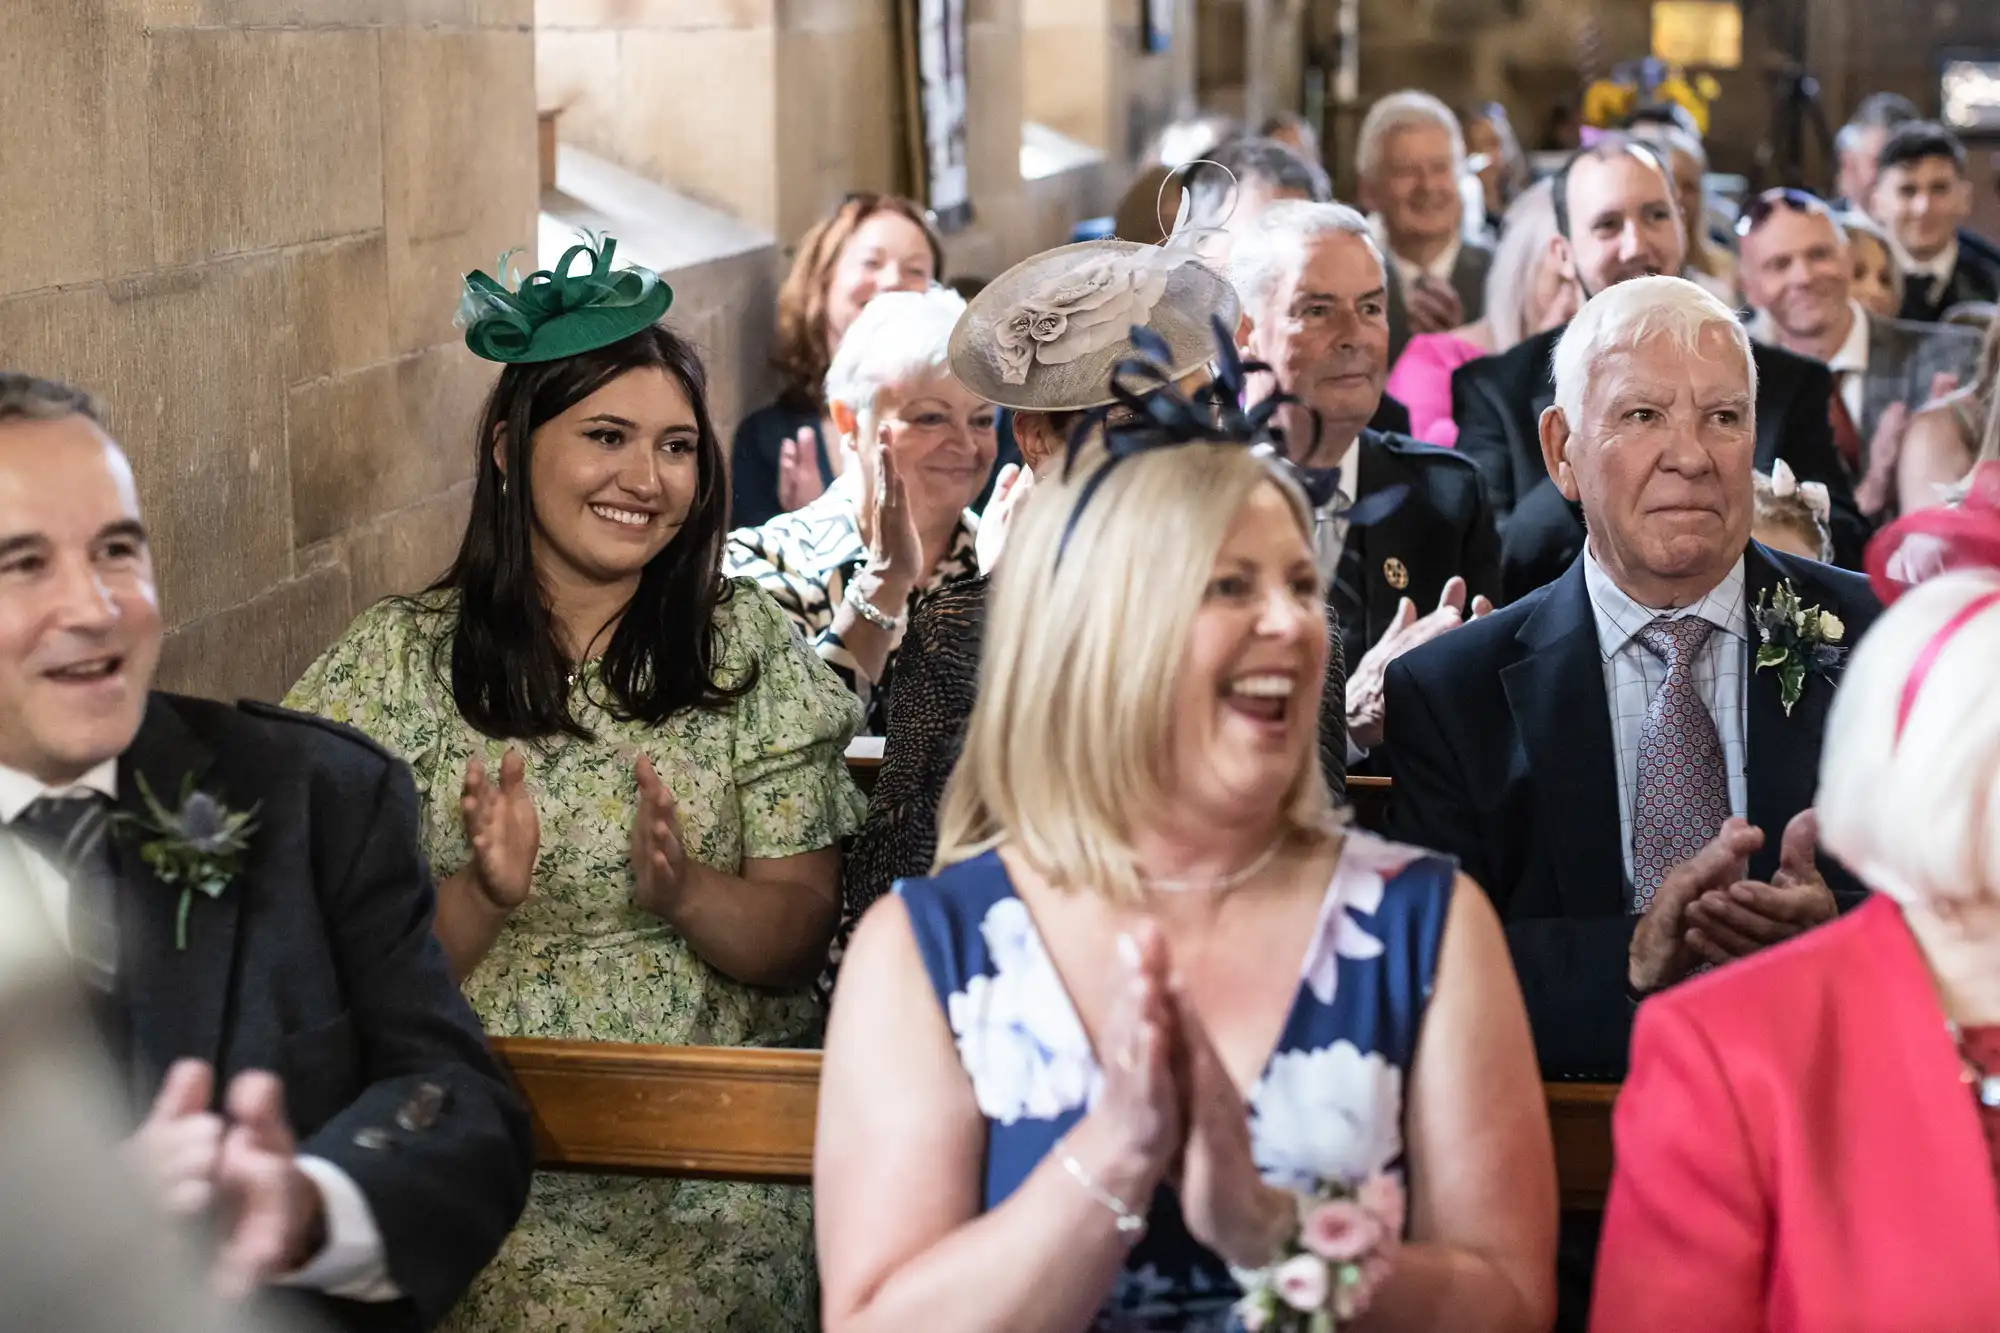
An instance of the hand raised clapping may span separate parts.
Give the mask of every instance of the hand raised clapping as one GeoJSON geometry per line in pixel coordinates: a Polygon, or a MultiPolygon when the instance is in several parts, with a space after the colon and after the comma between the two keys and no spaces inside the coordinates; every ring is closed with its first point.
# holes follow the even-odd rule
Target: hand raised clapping
{"type": "Polygon", "coordinates": [[[1435,610],[1419,618],[1414,603],[1406,597],[1400,602],[1395,621],[1353,668],[1346,683],[1346,709],[1350,737],[1355,745],[1367,750],[1383,742],[1386,728],[1384,689],[1387,666],[1399,656],[1465,623],[1491,612],[1493,606],[1485,596],[1472,597],[1468,614],[1468,588],[1464,578],[1455,576],[1446,583],[1435,610]]]}
{"type": "Polygon", "coordinates": [[[633,904],[654,915],[671,920],[683,899],[690,878],[683,831],[676,800],[659,777],[649,758],[640,756],[635,763],[639,799],[631,834],[631,858],[634,874],[633,904]]]}
{"type": "Polygon", "coordinates": [[[461,798],[461,821],[473,856],[470,865],[476,885],[495,908],[510,912],[529,897],[539,853],[539,819],[532,796],[526,788],[524,764],[518,752],[510,747],[503,756],[497,783],[489,778],[485,763],[475,757],[466,767],[461,798]]]}

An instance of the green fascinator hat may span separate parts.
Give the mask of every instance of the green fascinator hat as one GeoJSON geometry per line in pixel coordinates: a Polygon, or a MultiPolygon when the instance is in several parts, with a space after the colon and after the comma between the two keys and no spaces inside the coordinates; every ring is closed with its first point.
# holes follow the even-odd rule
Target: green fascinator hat
{"type": "Polygon", "coordinates": [[[612,271],[617,241],[609,236],[587,236],[585,242],[568,249],[555,269],[532,272],[511,289],[506,285],[513,251],[500,257],[497,278],[477,270],[464,276],[464,290],[455,323],[464,329],[466,346],[478,357],[499,363],[539,363],[570,357],[613,344],[656,323],[670,307],[674,293],[657,273],[639,266],[612,271]],[[588,258],[589,270],[575,272],[579,258],[588,258]]]}

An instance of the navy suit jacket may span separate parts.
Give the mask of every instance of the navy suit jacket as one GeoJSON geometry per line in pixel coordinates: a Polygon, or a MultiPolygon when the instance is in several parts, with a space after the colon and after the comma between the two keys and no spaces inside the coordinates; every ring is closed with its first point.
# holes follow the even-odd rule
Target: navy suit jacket
{"type": "MultiPolygon", "coordinates": [[[[1627,992],[1628,950],[1634,926],[1623,860],[1615,747],[1595,620],[1580,556],[1562,577],[1535,594],[1404,655],[1389,667],[1386,682],[1390,766],[1396,787],[1389,825],[1399,841],[1448,853],[1485,889],[1503,919],[1546,1078],[1619,1079],[1624,1075],[1633,1008],[1627,992]]],[[[1784,714],[1774,671],[1753,672],[1755,625],[1745,650],[1748,820],[1766,833],[1763,849],[1749,862],[1750,877],[1768,881],[1775,872],[1783,828],[1814,799],[1823,728],[1836,682],[1810,676],[1791,716],[1784,714]]],[[[1855,642],[1880,610],[1861,576],[1752,544],[1747,548],[1745,582],[1748,605],[1787,578],[1804,603],[1831,610],[1845,622],[1847,643],[1855,642]]],[[[1860,901],[1862,887],[1822,852],[1820,867],[1843,906],[1860,901]]]]}

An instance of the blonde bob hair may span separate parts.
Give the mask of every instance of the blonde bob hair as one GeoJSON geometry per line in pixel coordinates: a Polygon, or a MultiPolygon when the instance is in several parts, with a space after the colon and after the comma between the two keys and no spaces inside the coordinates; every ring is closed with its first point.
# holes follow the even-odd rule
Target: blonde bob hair
{"type": "MultiPolygon", "coordinates": [[[[1278,487],[1309,543],[1313,519],[1306,497],[1273,462],[1238,444],[1192,444],[1147,451],[1118,463],[1098,487],[1064,544],[1064,530],[1089,477],[1105,465],[1101,451],[1086,455],[1066,480],[1041,484],[1020,516],[994,583],[977,695],[961,755],[941,802],[935,870],[1008,843],[1057,889],[1087,889],[1121,902],[1137,899],[1144,884],[1133,846],[1136,831],[1162,811],[1175,778],[1174,721],[1176,690],[1194,621],[1222,545],[1243,507],[1261,485],[1278,487]]],[[[1281,807],[1288,832],[1313,836],[1334,825],[1334,812],[1315,744],[1304,747],[1281,807]]],[[[1305,697],[1317,709],[1317,683],[1305,697]]]]}
{"type": "Polygon", "coordinates": [[[2000,589],[2000,571],[1978,570],[1944,574],[1907,591],[1877,620],[1853,653],[1833,702],[1825,736],[1816,802],[1822,844],[1871,887],[1907,905],[1991,900],[2000,890],[2000,691],[1993,690],[1993,663],[2000,659],[2000,606],[1990,606],[1959,628],[1933,660],[1898,738],[1897,719],[1906,683],[1917,660],[1947,622],[1979,597],[2000,589]]]}

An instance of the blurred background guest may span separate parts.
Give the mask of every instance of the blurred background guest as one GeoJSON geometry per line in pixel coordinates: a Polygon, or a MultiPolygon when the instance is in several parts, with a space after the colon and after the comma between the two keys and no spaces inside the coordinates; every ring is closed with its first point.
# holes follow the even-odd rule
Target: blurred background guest
{"type": "Polygon", "coordinates": [[[1634,138],[1653,144],[1665,157],[1675,191],[1685,244],[1682,274],[1731,305],[1738,304],[1737,262],[1726,238],[1715,235],[1711,228],[1711,216],[1705,184],[1710,162],[1699,135],[1679,124],[1654,122],[1633,128],[1634,138]]]}
{"type": "MultiPolygon", "coordinates": [[[[1232,237],[1252,227],[1272,204],[1288,200],[1329,201],[1332,197],[1332,184],[1323,168],[1285,144],[1272,139],[1241,137],[1219,144],[1211,155],[1191,165],[1184,177],[1191,199],[1188,225],[1199,228],[1217,228],[1232,237]]],[[[1212,262],[1227,261],[1227,248],[1203,244],[1202,255],[1212,262]]]]}
{"type": "Polygon", "coordinates": [[[1461,112],[1460,120],[1467,159],[1465,169],[1478,183],[1482,204],[1478,221],[1488,239],[1504,236],[1506,212],[1517,196],[1530,185],[1530,167],[1503,105],[1498,102],[1482,102],[1461,112]]]}
{"type": "MultiPolygon", "coordinates": [[[[842,760],[860,708],[754,582],[719,575],[726,520],[725,473],[697,354],[657,319],[663,302],[620,323],[556,314],[537,325],[537,345],[498,376],[476,431],[472,511],[453,568],[425,593],[372,606],[293,688],[288,704],[356,725],[412,765],[424,806],[424,852],[441,871],[435,931],[488,1031],[496,1035],[721,1046],[812,1045],[819,1015],[809,989],[837,919],[838,841],[858,826],[862,805],[842,760]]],[[[451,1328],[491,1333],[542,1327],[555,1310],[569,1327],[805,1332],[815,1326],[809,1197],[800,1189],[717,1182],[539,1174],[522,1224],[453,1315],[451,1328]]]]}
{"type": "Polygon", "coordinates": [[[1824,488],[1817,483],[1799,483],[1783,460],[1778,460],[1770,474],[1753,472],[1754,508],[1751,537],[1755,541],[1780,552],[1822,562],[1830,560],[1831,538],[1827,523],[1829,504],[1824,488]]]}
{"type": "Polygon", "coordinates": [[[1744,295],[1755,313],[1751,336],[1825,363],[1835,376],[1835,392],[1829,404],[1834,441],[1863,515],[1880,517],[1895,499],[1898,460],[1910,414],[1972,375],[1979,351],[1978,336],[1968,329],[1872,316],[1852,296],[1847,239],[1825,204],[1803,191],[1776,188],[1751,198],[1739,221],[1744,295]]]}
{"type": "Polygon", "coordinates": [[[1363,1243],[1408,1232],[1408,1242],[1371,1275],[1370,1328],[1545,1330],[1555,1201],[1548,1128],[1501,932],[1484,897],[1443,859],[1340,828],[1317,765],[1319,681],[1330,645],[1307,500],[1284,470],[1238,443],[1181,443],[1136,424],[1076,474],[1037,484],[996,579],[985,681],[946,800],[935,878],[905,881],[864,919],[844,968],[828,1033],[815,1161],[825,1326],[832,1333],[941,1327],[966,1331],[1220,1328],[1241,1291],[1230,1271],[1272,1266],[1297,1228],[1298,1192],[1332,1181],[1409,1181],[1411,1207],[1368,1214],[1363,1243]]]}
{"type": "Polygon", "coordinates": [[[1323,168],[1323,156],[1319,132],[1306,117],[1294,112],[1282,112],[1267,117],[1257,129],[1258,137],[1277,142],[1296,153],[1307,162],[1323,168]]]}
{"type": "Polygon", "coordinates": [[[1465,147],[1457,118],[1443,102],[1428,93],[1408,89],[1377,99],[1362,124],[1355,153],[1361,200],[1389,266],[1389,358],[1392,365],[1413,333],[1448,331],[1482,316],[1485,279],[1491,256],[1485,245],[1466,241],[1461,234],[1463,206],[1458,184],[1465,165],[1465,147]]]}
{"type": "Polygon", "coordinates": [[[2000,262],[1960,240],[1959,231],[1972,212],[1972,191],[1965,148],[1955,134],[1934,122],[1912,121],[1893,129],[1881,149],[1870,211],[1889,231],[1906,282],[1901,317],[1931,323],[1960,302],[2000,300],[2000,262]]]}
{"type": "Polygon", "coordinates": [[[1910,421],[1899,460],[1896,485],[1899,510],[1906,513],[1939,504],[1945,490],[1963,479],[1978,459],[2000,456],[2000,321],[1995,321],[1987,330],[1972,381],[1917,411],[1910,421]]]}
{"type": "Polygon", "coordinates": [[[1452,375],[1460,365],[1510,349],[1526,337],[1566,325],[1580,304],[1580,292],[1552,247],[1556,227],[1548,180],[1540,181],[1524,190],[1508,208],[1486,280],[1485,317],[1448,332],[1413,335],[1388,377],[1387,392],[1408,407],[1411,436],[1448,448],[1456,443],[1458,431],[1452,416],[1452,375]]]}
{"type": "Polygon", "coordinates": [[[843,466],[824,396],[824,376],[847,328],[877,294],[893,291],[924,291],[943,276],[943,244],[922,206],[899,196],[862,192],[853,195],[800,238],[788,276],[780,288],[774,362],[783,383],[777,400],[747,415],[737,427],[730,454],[731,498],[729,521],[736,526],[754,527],[818,498],[843,466]]]}
{"type": "Polygon", "coordinates": [[[1634,1033],[1632,1067],[1615,1109],[1616,1166],[1606,1214],[1592,1327],[1610,1333],[1681,1329],[1694,1309],[1706,1326],[1739,1330],[1986,1329],[2000,1300],[2000,1219],[1993,1186],[2000,1163],[2000,847],[1991,835],[2000,787],[2000,697],[1991,683],[2000,648],[2000,537],[1993,512],[1966,511],[1935,527],[1936,511],[1907,518],[1876,539],[1894,544],[1904,523],[1956,543],[1982,525],[1985,569],[1944,574],[1905,593],[1859,642],[1832,707],[1816,797],[1819,838],[1875,891],[1858,911],[1746,965],[1722,969],[1641,1006],[1634,1033]]]}
{"type": "Polygon", "coordinates": [[[730,574],[754,579],[768,591],[818,653],[863,701],[866,730],[882,735],[889,709],[891,670],[909,612],[920,595],[977,574],[976,517],[969,508],[992,473],[996,451],[996,411],[952,376],[948,340],[965,302],[947,289],[878,297],[845,336],[826,379],[829,412],[854,463],[827,492],[805,508],[756,528],[740,528],[730,534],[723,564],[730,574]]]}
{"type": "Polygon", "coordinates": [[[1872,316],[1884,319],[1898,319],[1903,298],[1904,284],[1887,232],[1865,213],[1852,209],[1835,213],[1835,221],[1847,237],[1850,262],[1851,296],[1872,316]]]}
{"type": "Polygon", "coordinates": [[[1835,137],[1837,165],[1835,206],[1855,211],[1871,207],[1882,149],[1894,128],[1922,117],[1914,103],[1899,94],[1879,92],[1863,97],[1835,137]]]}

